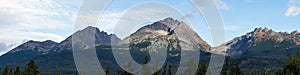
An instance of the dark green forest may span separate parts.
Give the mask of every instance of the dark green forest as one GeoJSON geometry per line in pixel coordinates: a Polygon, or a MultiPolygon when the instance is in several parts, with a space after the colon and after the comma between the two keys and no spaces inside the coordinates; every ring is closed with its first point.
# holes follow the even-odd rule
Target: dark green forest
{"type": "MultiPolygon", "coordinates": [[[[279,69],[275,72],[268,72],[267,70],[257,71],[252,72],[251,75],[298,75],[300,71],[300,52],[298,53],[293,55],[288,59],[284,65],[283,69],[279,69]]],[[[25,68],[23,69],[22,69],[19,67],[13,68],[9,68],[7,65],[5,68],[2,72],[1,74],[4,75],[51,75],[48,73],[40,73],[39,69],[34,60],[32,60],[27,63],[25,68]]],[[[221,75],[245,75],[240,66],[238,61],[235,60],[230,58],[231,57],[226,57],[226,59],[223,67],[221,73],[221,75]]],[[[162,69],[152,75],[175,75],[175,71],[172,70],[172,64],[166,64],[168,65],[164,65],[164,66],[162,69]]],[[[210,71],[207,71],[207,67],[208,65],[206,61],[203,61],[199,63],[196,75],[205,75],[205,74],[210,71]]],[[[122,70],[118,70],[117,73],[119,75],[134,75],[122,70]]],[[[111,75],[116,73],[112,73],[111,69],[108,66],[105,70],[106,75],[111,75]]],[[[146,64],[148,60],[148,56],[147,58],[146,56],[143,64],[146,64]]],[[[56,75],[60,75],[59,71],[58,73],[57,71],[56,75]]]]}

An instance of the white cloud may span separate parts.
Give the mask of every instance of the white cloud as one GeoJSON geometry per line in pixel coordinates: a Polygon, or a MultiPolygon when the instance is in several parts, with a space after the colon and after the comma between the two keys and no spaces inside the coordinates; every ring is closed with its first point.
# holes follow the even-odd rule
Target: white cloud
{"type": "Polygon", "coordinates": [[[291,0],[287,3],[289,3],[289,7],[286,11],[285,16],[298,16],[300,13],[300,0],[291,0]]]}
{"type": "Polygon", "coordinates": [[[117,22],[123,14],[125,12],[113,11],[105,11],[105,12],[101,14],[104,16],[100,17],[103,19],[100,19],[98,24],[97,25],[98,28],[103,31],[112,32],[117,22]]]}
{"type": "Polygon", "coordinates": [[[27,40],[22,40],[24,41],[10,43],[4,43],[0,42],[0,46],[1,44],[0,49],[0,56],[6,53],[12,49],[22,44],[23,43],[29,41],[27,40]]]}
{"type": "Polygon", "coordinates": [[[300,8],[295,6],[292,6],[291,8],[290,6],[286,12],[285,16],[295,16],[299,15],[300,11],[300,8]]]}
{"type": "Polygon", "coordinates": [[[4,34],[4,36],[0,36],[0,41],[5,43],[18,42],[25,40],[23,39],[31,40],[40,41],[49,40],[53,40],[57,42],[58,42],[62,41],[65,37],[52,33],[35,32],[24,31],[12,30],[1,30],[0,34],[4,34]]]}
{"type": "Polygon", "coordinates": [[[228,5],[228,4],[221,0],[216,0],[217,5],[220,10],[229,10],[230,8],[228,5]]]}
{"type": "Polygon", "coordinates": [[[4,43],[0,42],[0,52],[4,51],[8,48],[7,47],[6,43],[4,43]]]}
{"type": "MultiPolygon", "coordinates": [[[[65,35],[58,35],[57,31],[66,31],[70,30],[70,32],[60,32],[63,33],[70,33],[73,27],[74,19],[78,9],[78,7],[70,5],[61,1],[53,0],[12,0],[0,0],[0,32],[0,41],[3,42],[8,43],[13,42],[17,42],[21,41],[25,39],[41,41],[46,40],[53,40],[57,42],[60,42],[65,35]]],[[[76,0],[66,0],[65,2],[67,1],[76,2],[76,0]]]]}

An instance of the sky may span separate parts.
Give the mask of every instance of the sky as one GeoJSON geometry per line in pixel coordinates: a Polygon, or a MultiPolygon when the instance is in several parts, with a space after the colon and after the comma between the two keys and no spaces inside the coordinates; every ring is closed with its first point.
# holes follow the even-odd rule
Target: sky
{"type": "MultiPolygon", "coordinates": [[[[0,46],[19,43],[25,40],[34,40],[38,41],[51,40],[58,42],[60,42],[75,32],[74,26],[79,9],[82,5],[83,0],[13,0],[0,0],[0,46]]],[[[300,30],[300,0],[215,0],[216,4],[224,22],[226,37],[227,41],[251,31],[258,27],[267,27],[276,31],[291,32],[295,30],[300,30]]],[[[151,17],[155,16],[154,19],[140,23],[135,27],[131,29],[131,33],[140,27],[168,17],[172,17],[176,19],[181,20],[187,23],[206,41],[211,45],[212,42],[208,26],[201,15],[189,1],[181,0],[113,0],[101,14],[101,18],[96,25],[100,30],[110,33],[114,33],[121,38],[127,37],[130,33],[116,33],[114,29],[120,20],[124,15],[128,15],[128,10],[133,9],[136,13],[129,14],[135,20],[139,20],[140,18],[151,17]],[[158,2],[158,4],[144,6],[150,2],[158,2]],[[159,3],[165,4],[161,6],[159,3]],[[176,12],[171,11],[176,9],[176,12]],[[155,10],[151,9],[155,7],[155,10]],[[155,14],[148,14],[153,13],[155,14]]],[[[85,15],[86,18],[98,18],[92,13],[89,15],[85,15]]],[[[129,20],[126,24],[130,24],[129,20]]]]}

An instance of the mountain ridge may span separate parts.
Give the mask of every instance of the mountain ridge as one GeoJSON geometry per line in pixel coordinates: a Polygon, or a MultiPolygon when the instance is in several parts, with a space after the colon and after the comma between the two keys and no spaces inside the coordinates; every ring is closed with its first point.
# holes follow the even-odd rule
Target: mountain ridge
{"type": "MultiPolygon", "coordinates": [[[[121,40],[114,34],[107,34],[107,32],[101,31],[97,28],[96,27],[88,26],[88,27],[82,30],[80,30],[74,33],[64,40],[58,43],[51,40],[39,41],[35,41],[31,40],[24,43],[20,45],[6,53],[14,53],[23,50],[37,50],[37,51],[42,53],[46,53],[50,51],[56,52],[57,51],[69,49],[69,51],[72,47],[72,36],[77,35],[83,36],[87,37],[84,39],[86,40],[90,38],[88,37],[95,36],[96,41],[95,42],[96,45],[100,45],[101,44],[106,45],[115,44],[121,40]],[[110,39],[114,39],[114,44],[113,42],[112,44],[110,39]],[[90,32],[95,32],[95,34],[94,34],[90,32]]],[[[87,43],[86,41],[78,40],[76,40],[83,43],[87,43]]],[[[84,45],[87,46],[91,46],[89,45],[84,45]]]]}
{"type": "Polygon", "coordinates": [[[40,52],[44,52],[42,53],[49,51],[49,48],[50,50],[53,46],[54,47],[55,44],[59,44],[51,40],[41,41],[43,42],[37,41],[30,40],[30,41],[24,43],[20,45],[8,52],[9,53],[13,53],[23,50],[36,50],[40,52]]]}
{"type": "Polygon", "coordinates": [[[296,30],[289,33],[287,32],[277,32],[271,29],[266,28],[268,27],[262,28],[264,27],[258,27],[260,28],[256,28],[252,31],[238,37],[236,37],[233,39],[219,46],[218,46],[214,48],[218,48],[220,50],[226,50],[221,52],[223,52],[223,55],[225,51],[227,55],[238,55],[242,53],[250,47],[255,45],[255,43],[262,41],[271,40],[276,42],[277,43],[278,43],[289,40],[295,43],[295,45],[299,45],[300,43],[300,33],[296,30]]]}

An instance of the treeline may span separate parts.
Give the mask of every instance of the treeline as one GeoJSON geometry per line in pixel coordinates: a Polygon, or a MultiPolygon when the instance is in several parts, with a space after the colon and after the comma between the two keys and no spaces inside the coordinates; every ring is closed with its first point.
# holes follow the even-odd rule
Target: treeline
{"type": "Polygon", "coordinates": [[[2,75],[41,75],[39,69],[38,71],[38,67],[32,59],[31,61],[27,63],[25,69],[23,70],[21,70],[19,66],[15,68],[15,70],[13,70],[13,69],[8,67],[8,66],[5,67],[2,73],[2,75]]]}
{"type": "MultiPolygon", "coordinates": [[[[241,68],[238,61],[235,60],[230,58],[231,57],[226,57],[225,60],[225,62],[222,69],[221,74],[222,75],[244,75],[244,73],[241,68]]],[[[203,75],[205,75],[204,73],[203,75]]]]}
{"type": "MultiPolygon", "coordinates": [[[[279,69],[273,72],[269,72],[268,70],[264,69],[260,71],[255,71],[251,72],[250,75],[300,75],[300,51],[299,53],[292,55],[285,63],[283,67],[283,69],[279,69]]],[[[220,74],[223,75],[249,75],[249,74],[248,72],[247,74],[241,69],[240,62],[236,60],[229,57],[226,57],[222,70],[220,74]]],[[[176,71],[175,73],[172,69],[172,65],[170,64],[168,65],[164,65],[162,69],[152,75],[175,75],[176,71]]],[[[208,65],[206,61],[203,61],[199,63],[198,68],[196,72],[196,75],[203,75],[210,74],[211,71],[208,71],[207,68],[208,65]]],[[[119,70],[117,74],[120,75],[133,75],[123,70],[119,70]]],[[[105,71],[107,75],[111,75],[112,74],[110,70],[110,68],[106,68],[105,71]]],[[[186,72],[188,71],[183,71],[186,72]]],[[[146,58],[145,60],[147,60],[146,58]]],[[[145,63],[147,63],[146,61],[145,63]]]]}
{"type": "MultiPolygon", "coordinates": [[[[257,70],[250,73],[250,75],[300,75],[300,52],[297,53],[291,56],[286,60],[284,66],[283,64],[283,68],[280,69],[280,68],[274,71],[270,71],[271,69],[268,70],[268,69],[257,70]]],[[[240,64],[239,61],[237,61],[233,59],[229,58],[231,57],[226,57],[225,63],[222,69],[221,74],[222,75],[245,75],[245,74],[243,71],[240,67],[239,64],[240,64]]],[[[246,74],[246,75],[249,75],[249,73],[246,74]]],[[[243,69],[246,70],[248,69],[243,69]]],[[[272,70],[274,70],[273,68],[272,70]]]]}
{"type": "Polygon", "coordinates": [[[300,75],[300,52],[298,52],[298,53],[291,56],[285,63],[283,70],[278,73],[280,73],[286,75],[300,75]]]}
{"type": "MultiPolygon", "coordinates": [[[[152,75],[175,75],[176,71],[175,73],[172,69],[173,69],[173,67],[170,63],[169,65],[164,65],[162,69],[161,69],[152,75]]],[[[206,64],[201,64],[201,68],[200,66],[196,73],[196,75],[205,75],[206,71],[207,73],[207,68],[206,64]]],[[[135,75],[133,74],[132,74],[126,71],[122,70],[118,70],[117,73],[117,75],[135,75]]],[[[108,66],[105,70],[106,75],[111,75],[114,73],[111,73],[110,69],[108,66]]]]}
{"type": "MultiPolygon", "coordinates": [[[[244,73],[240,67],[239,62],[235,60],[231,59],[228,57],[226,57],[226,59],[225,63],[221,72],[221,75],[244,75],[244,73]]],[[[152,75],[175,75],[176,72],[173,69],[173,68],[172,64],[167,64],[163,66],[162,69],[161,69],[157,72],[152,75]]],[[[207,62],[204,60],[202,60],[202,61],[198,63],[198,66],[196,71],[196,75],[206,75],[206,73],[210,74],[212,72],[207,70],[208,66],[207,62]]],[[[119,70],[118,72],[117,70],[117,75],[134,75],[123,70],[119,70]]],[[[105,70],[106,75],[109,75],[114,74],[116,73],[111,73],[110,69],[108,66],[105,70]]],[[[187,69],[186,71],[179,71],[183,73],[181,74],[185,74],[189,75],[189,73],[191,69],[187,69]]],[[[146,57],[144,61],[146,61],[142,64],[146,64],[148,59],[148,57],[146,57]]],[[[189,68],[195,65],[191,65],[189,66],[187,67],[189,68]]],[[[191,60],[190,63],[192,63],[191,60]]]]}
{"type": "Polygon", "coordinates": [[[285,64],[284,64],[282,69],[279,69],[274,72],[268,72],[267,70],[263,70],[261,73],[253,72],[252,75],[300,75],[300,52],[297,53],[289,57],[285,62],[285,64]]]}
{"type": "MultiPolygon", "coordinates": [[[[277,71],[273,72],[269,72],[266,70],[258,71],[254,71],[251,73],[250,74],[253,75],[299,75],[300,73],[300,52],[298,52],[287,59],[282,69],[278,69],[277,71]]],[[[51,75],[49,74],[41,74],[36,63],[32,60],[26,64],[26,65],[24,69],[19,68],[21,67],[17,67],[14,69],[10,68],[7,66],[4,68],[1,74],[4,75],[51,75]]],[[[221,73],[221,75],[245,75],[239,64],[240,64],[240,62],[236,60],[229,58],[231,57],[226,57],[221,73]]],[[[175,73],[176,73],[172,64],[165,64],[162,69],[152,75],[175,75],[175,73]]],[[[198,68],[196,71],[196,75],[201,75],[210,74],[211,71],[207,70],[208,66],[207,62],[204,60],[202,60],[202,61],[198,63],[198,68]]],[[[133,75],[123,70],[115,71],[118,73],[111,73],[114,71],[110,71],[110,69],[108,66],[105,70],[105,73],[108,75],[116,74],[121,75],[133,75]]],[[[143,63],[144,64],[148,63],[148,57],[146,57],[143,63]]],[[[184,73],[189,71],[181,71],[184,72],[184,73]]],[[[250,73],[247,73],[247,75],[249,74],[250,73]]],[[[57,74],[60,75],[60,73],[57,74]]]]}

